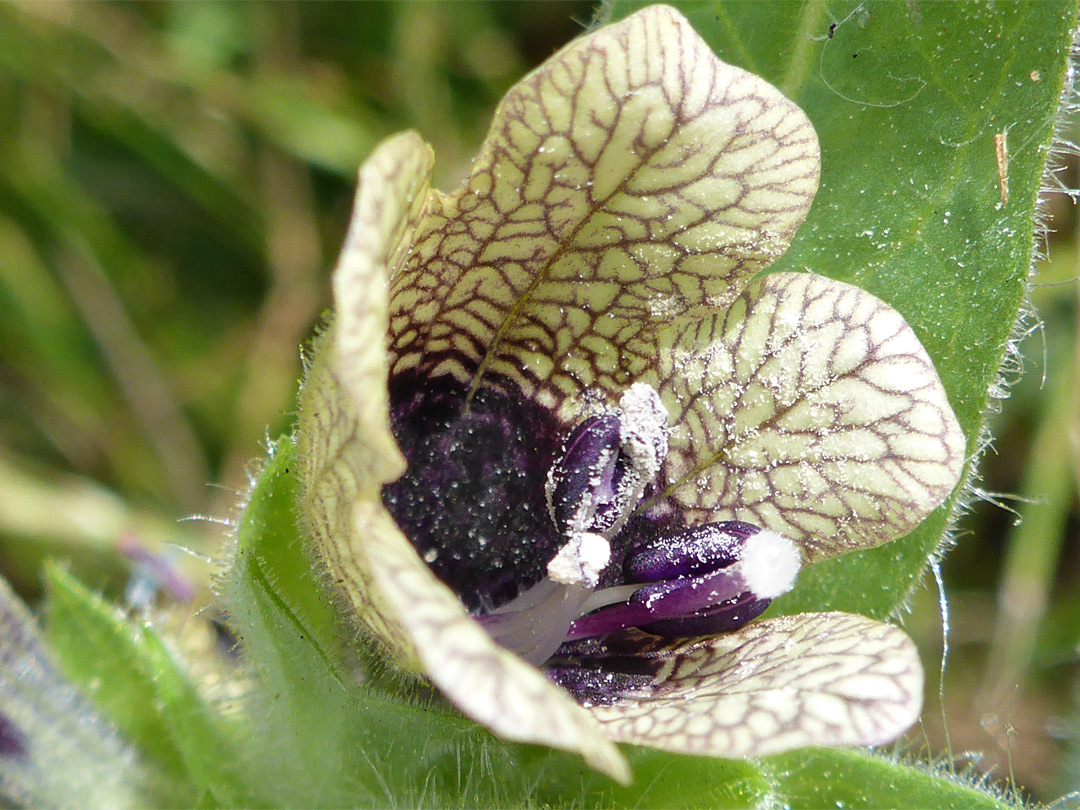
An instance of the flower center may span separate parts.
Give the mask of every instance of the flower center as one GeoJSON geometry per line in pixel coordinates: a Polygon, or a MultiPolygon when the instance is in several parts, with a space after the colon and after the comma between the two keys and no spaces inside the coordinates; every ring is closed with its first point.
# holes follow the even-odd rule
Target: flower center
{"type": "Polygon", "coordinates": [[[651,512],[634,514],[660,469],[667,452],[667,415],[654,388],[636,383],[623,394],[618,409],[589,417],[572,430],[555,453],[560,430],[552,414],[536,403],[494,388],[483,389],[467,404],[464,386],[447,378],[405,380],[391,386],[395,433],[410,465],[406,476],[383,489],[386,505],[434,573],[454,590],[494,640],[537,665],[546,662],[564,643],[605,636],[636,627],[663,636],[701,635],[735,629],[760,614],[774,597],[790,589],[801,563],[797,546],[782,536],[742,522],[667,527],[651,512]]]}

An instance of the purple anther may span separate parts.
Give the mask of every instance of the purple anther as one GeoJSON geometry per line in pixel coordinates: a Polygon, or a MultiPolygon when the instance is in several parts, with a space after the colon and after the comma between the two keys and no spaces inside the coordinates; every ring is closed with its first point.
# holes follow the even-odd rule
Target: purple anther
{"type": "Polygon", "coordinates": [[[646,383],[634,383],[620,398],[619,409],[588,418],[573,430],[563,445],[561,455],[550,469],[546,489],[549,512],[561,536],[574,540],[584,533],[593,533],[610,540],[620,530],[658,474],[668,451],[667,412],[655,390],[646,383]]]}
{"type": "Polygon", "coordinates": [[[762,614],[772,601],[768,599],[756,598],[754,594],[747,592],[733,599],[727,600],[711,608],[698,611],[687,617],[662,620],[642,625],[639,628],[655,635],[678,638],[718,634],[737,630],[762,614]]]}
{"type": "Polygon", "coordinates": [[[636,576],[667,576],[650,582],[612,587],[595,593],[585,607],[596,609],[572,623],[566,641],[608,635],[634,626],[659,635],[680,635],[720,632],[736,629],[760,614],[775,597],[789,590],[800,567],[799,551],[791,541],[774,532],[763,531],[744,523],[723,523],[696,527],[647,544],[648,553],[632,560],[631,568],[636,576]]]}
{"type": "Polygon", "coordinates": [[[758,527],[739,521],[726,521],[697,526],[654,539],[638,547],[626,560],[624,571],[627,581],[642,583],[657,582],[678,577],[706,573],[730,565],[739,559],[747,538],[759,531],[758,527]]]}
{"type": "Polygon", "coordinates": [[[560,534],[567,537],[585,531],[602,532],[610,527],[622,516],[618,503],[619,483],[625,463],[620,465],[620,419],[616,413],[605,413],[585,420],[573,430],[563,445],[562,455],[550,470],[547,487],[549,510],[560,534]]]}
{"type": "Polygon", "coordinates": [[[604,608],[578,619],[572,623],[565,640],[570,640],[614,633],[632,627],[640,627],[662,621],[687,619],[733,599],[737,599],[746,594],[746,584],[741,577],[724,569],[700,576],[685,576],[643,585],[635,590],[626,602],[604,608]]]}

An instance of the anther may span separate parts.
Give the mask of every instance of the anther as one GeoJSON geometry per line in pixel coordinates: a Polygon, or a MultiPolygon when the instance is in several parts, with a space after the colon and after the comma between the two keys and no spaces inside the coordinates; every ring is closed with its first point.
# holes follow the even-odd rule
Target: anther
{"type": "Polygon", "coordinates": [[[618,517],[617,492],[618,484],[625,475],[625,462],[619,464],[619,413],[605,413],[588,419],[575,428],[564,443],[561,457],[553,464],[548,475],[546,491],[549,513],[561,536],[567,536],[586,531],[603,531],[611,526],[618,517]]]}
{"type": "Polygon", "coordinates": [[[550,517],[564,543],[547,565],[547,577],[510,602],[476,619],[495,640],[533,663],[544,663],[562,644],[573,621],[590,610],[585,607],[611,557],[610,540],[619,532],[660,470],[668,449],[667,413],[656,391],[647,384],[634,384],[621,396],[618,409],[587,418],[570,433],[548,475],[545,493],[550,517]]]}
{"type": "Polygon", "coordinates": [[[604,635],[635,626],[660,635],[707,634],[737,629],[761,613],[772,599],[791,589],[801,565],[799,550],[790,540],[774,532],[735,522],[702,525],[651,541],[630,557],[626,565],[628,577],[639,582],[594,592],[583,606],[590,613],[572,623],[567,640],[604,635]]]}
{"type": "Polygon", "coordinates": [[[549,576],[559,583],[594,587],[611,551],[601,547],[620,530],[638,504],[646,488],[656,477],[667,453],[667,414],[656,391],[647,384],[634,384],[622,395],[619,410],[590,417],[574,429],[564,443],[561,455],[549,471],[546,489],[549,512],[559,534],[567,540],[548,567],[549,576]]]}

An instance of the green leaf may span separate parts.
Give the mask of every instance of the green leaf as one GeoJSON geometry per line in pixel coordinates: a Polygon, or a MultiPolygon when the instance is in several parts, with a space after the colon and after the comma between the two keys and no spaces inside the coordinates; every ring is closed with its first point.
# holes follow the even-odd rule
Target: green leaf
{"type": "Polygon", "coordinates": [[[149,765],[159,769],[159,801],[169,806],[184,806],[207,801],[209,790],[200,790],[199,786],[226,786],[236,780],[231,765],[235,760],[221,716],[203,699],[181,661],[151,626],[127,620],[119,609],[101,600],[59,567],[47,568],[46,637],[66,676],[89,693],[99,708],[117,725],[122,734],[142,752],[149,765]]]}
{"type": "MultiPolygon", "coordinates": [[[[823,157],[821,188],[788,253],[771,270],[807,270],[857,285],[886,301],[905,316],[935,362],[973,454],[996,386],[1009,338],[1024,297],[1024,282],[1032,260],[1035,208],[1063,86],[1077,8],[1075,1],[1009,4],[931,3],[675,3],[721,57],[776,84],[808,114],[819,135],[823,157]],[[1007,132],[1008,200],[1003,205],[994,138],[1007,132]]],[[[777,603],[784,614],[825,607],[886,617],[905,601],[940,542],[956,503],[955,496],[907,537],[876,549],[825,562],[803,572],[797,589],[777,603]]],[[[612,17],[620,18],[647,4],[615,0],[612,17]]]]}
{"type": "Polygon", "coordinates": [[[843,749],[806,749],[760,760],[729,761],[681,756],[658,751],[635,749],[627,752],[636,776],[634,784],[624,789],[594,774],[575,775],[569,768],[552,767],[542,778],[534,800],[539,806],[640,807],[690,807],[717,808],[784,807],[794,810],[827,807],[848,808],[959,808],[1005,808],[1014,806],[1002,797],[985,791],[977,778],[923,765],[907,764],[877,754],[843,749]]]}
{"type": "Polygon", "coordinates": [[[940,810],[1015,807],[1017,803],[1007,801],[1004,796],[986,790],[979,776],[958,774],[946,768],[932,768],[925,765],[907,765],[867,752],[848,750],[808,749],[771,757],[762,764],[763,775],[779,784],[785,806],[792,808],[817,808],[827,804],[838,808],[889,807],[897,810],[932,807],[940,810]]]}
{"type": "Polygon", "coordinates": [[[316,576],[304,546],[303,535],[297,524],[299,488],[295,445],[291,437],[283,437],[274,446],[273,453],[251,494],[241,525],[232,566],[226,577],[223,595],[237,625],[256,628],[266,618],[255,611],[253,602],[261,597],[281,603],[275,606],[281,626],[293,629],[300,639],[310,643],[329,669],[342,678],[347,676],[340,668],[344,631],[335,618],[335,610],[329,598],[315,583],[316,576]]]}

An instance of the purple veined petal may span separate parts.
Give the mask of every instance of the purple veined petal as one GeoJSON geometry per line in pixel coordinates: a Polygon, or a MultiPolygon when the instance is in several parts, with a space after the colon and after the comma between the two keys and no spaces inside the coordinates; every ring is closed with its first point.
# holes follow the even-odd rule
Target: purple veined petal
{"type": "Polygon", "coordinates": [[[415,367],[426,373],[449,373],[478,390],[490,376],[514,381],[524,392],[540,397],[570,423],[581,417],[581,396],[588,391],[610,406],[630,382],[641,381],[658,359],[657,331],[671,321],[724,308],[759,270],[777,260],[806,216],[818,184],[821,151],[811,124],[799,107],[758,77],[720,61],[676,9],[656,5],[576,41],[514,87],[497,108],[490,132],[461,187],[430,199],[430,219],[392,278],[390,336],[394,375],[415,367]]]}
{"type": "Polygon", "coordinates": [[[656,386],[664,391],[673,422],[687,428],[673,437],[665,469],[668,496],[689,522],[723,519],[742,520],[783,533],[801,545],[807,563],[888,542],[908,532],[947,497],[958,482],[965,458],[965,440],[932,361],[901,313],[857,287],[807,273],[777,273],[755,280],[727,311],[668,329],[656,386]]]}
{"type": "Polygon", "coordinates": [[[436,579],[383,508],[380,495],[383,485],[398,478],[407,467],[390,428],[385,339],[387,324],[387,278],[425,216],[432,151],[412,132],[385,141],[361,170],[357,202],[348,240],[334,277],[336,322],[318,343],[303,390],[298,438],[303,505],[313,552],[329,578],[338,583],[351,620],[388,653],[392,666],[423,673],[460,711],[505,739],[546,745],[580,753],[589,765],[624,783],[631,777],[624,757],[583,710],[538,671],[493,642],[466,612],[457,596],[436,579]]]}
{"type": "Polygon", "coordinates": [[[636,684],[618,700],[595,705],[591,711],[617,741],[703,756],[757,757],[807,746],[879,745],[895,739],[918,718],[922,702],[923,674],[917,649],[903,630],[859,615],[815,612],[753,622],[735,632],[708,637],[671,640],[644,637],[635,641],[640,655],[661,663],[649,685],[636,684]]]}

